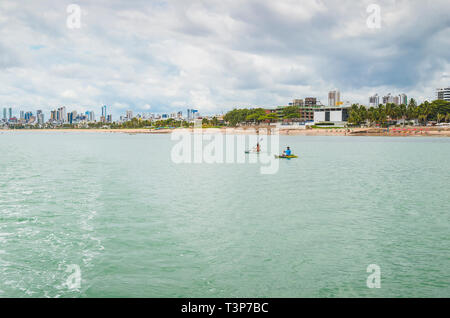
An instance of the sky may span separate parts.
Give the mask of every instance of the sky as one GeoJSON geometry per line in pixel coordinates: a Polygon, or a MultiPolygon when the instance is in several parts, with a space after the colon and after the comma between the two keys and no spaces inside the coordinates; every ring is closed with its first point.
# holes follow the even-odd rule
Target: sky
{"type": "Polygon", "coordinates": [[[124,114],[129,109],[137,113],[163,113],[196,108],[203,114],[223,113],[236,107],[271,107],[288,104],[294,98],[316,97],[326,105],[328,91],[339,88],[342,100],[368,105],[368,97],[376,92],[380,95],[405,93],[419,101],[434,99],[436,87],[450,87],[450,0],[372,0],[368,1],[326,0],[221,0],[171,0],[167,1],[139,0],[54,1],[38,0],[30,1],[0,0],[0,106],[29,111],[40,109],[47,111],[62,106],[78,111],[93,110],[98,114],[103,104],[115,117],[124,114]],[[76,4],[80,10],[79,20],[76,14],[70,4],[76,4]],[[370,4],[376,4],[380,10],[378,15],[370,4]]]}

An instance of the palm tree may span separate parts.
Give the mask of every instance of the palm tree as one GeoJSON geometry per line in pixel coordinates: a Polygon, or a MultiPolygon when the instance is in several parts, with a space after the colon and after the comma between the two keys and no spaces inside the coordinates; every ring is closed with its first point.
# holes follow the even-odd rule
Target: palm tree
{"type": "Polygon", "coordinates": [[[419,115],[418,117],[419,123],[420,121],[423,125],[426,121],[427,119],[427,116],[425,115],[419,115]]]}
{"type": "Polygon", "coordinates": [[[405,122],[407,115],[407,109],[406,105],[402,104],[399,107],[399,112],[403,121],[403,127],[405,126],[405,122]]]}
{"type": "Polygon", "coordinates": [[[432,108],[429,102],[427,101],[426,101],[418,107],[420,107],[420,115],[421,113],[423,120],[424,118],[425,125],[427,124],[428,118],[431,112],[432,112],[432,108]]]}

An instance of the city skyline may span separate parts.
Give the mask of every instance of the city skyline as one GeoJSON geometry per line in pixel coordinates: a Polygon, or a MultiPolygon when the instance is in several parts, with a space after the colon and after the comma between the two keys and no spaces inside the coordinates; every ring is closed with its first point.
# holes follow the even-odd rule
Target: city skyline
{"type": "MultiPolygon", "coordinates": [[[[140,112],[133,116],[133,110],[126,110],[125,114],[120,115],[118,119],[114,119],[107,105],[102,105],[100,117],[98,119],[94,110],[81,111],[75,110],[68,111],[65,105],[50,111],[49,119],[45,122],[45,116],[43,110],[37,110],[35,117],[32,111],[20,109],[20,117],[15,116],[12,107],[3,107],[3,116],[0,122],[7,123],[37,124],[42,125],[46,123],[61,124],[91,123],[98,122],[107,124],[114,123],[122,123],[130,120],[134,118],[140,118],[146,120],[159,120],[172,119],[189,121],[195,118],[202,117],[208,118],[222,116],[224,113],[206,114],[200,116],[198,109],[189,108],[185,110],[186,116],[182,110],[175,112],[156,113],[152,112],[140,112]]],[[[326,105],[315,97],[294,98],[291,102],[281,105],[272,106],[264,109],[274,111],[281,107],[296,106],[302,108],[324,108],[328,107],[335,108],[349,108],[353,103],[341,100],[341,91],[336,88],[328,93],[328,104],[326,105]]],[[[360,104],[367,108],[390,104],[401,105],[408,105],[411,99],[404,92],[397,95],[389,93],[381,96],[377,93],[368,97],[368,103],[360,104]]],[[[448,88],[439,88],[435,89],[435,98],[432,100],[441,100],[450,101],[450,87],[448,88]]],[[[243,108],[259,108],[249,106],[243,108]]]]}
{"type": "Polygon", "coordinates": [[[360,104],[367,103],[367,96],[391,91],[402,92],[420,102],[434,97],[436,87],[447,87],[450,78],[448,13],[449,1],[436,1],[432,3],[380,1],[381,15],[381,28],[368,28],[368,2],[346,3],[339,1],[311,1],[286,5],[267,1],[230,2],[211,5],[198,1],[186,3],[178,1],[110,3],[105,4],[80,3],[80,28],[68,28],[66,22],[70,15],[67,9],[70,2],[64,1],[55,6],[52,1],[44,1],[21,8],[11,0],[0,3],[0,51],[3,57],[0,63],[0,105],[24,105],[47,112],[56,105],[75,107],[82,105],[109,105],[115,118],[129,109],[135,112],[171,112],[192,107],[200,108],[206,113],[220,113],[238,105],[259,105],[265,107],[275,104],[281,104],[295,96],[315,96],[326,104],[328,91],[338,86],[345,95],[345,99],[360,104]]]}

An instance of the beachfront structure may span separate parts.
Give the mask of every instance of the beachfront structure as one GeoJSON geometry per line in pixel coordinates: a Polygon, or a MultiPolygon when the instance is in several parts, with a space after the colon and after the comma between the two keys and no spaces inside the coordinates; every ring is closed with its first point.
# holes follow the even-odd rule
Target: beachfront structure
{"type": "Polygon", "coordinates": [[[446,87],[448,88],[440,88],[436,90],[436,94],[437,100],[439,100],[450,101],[450,87],[446,87]]]}
{"type": "Polygon", "coordinates": [[[332,123],[335,125],[345,124],[348,120],[349,112],[350,107],[321,107],[314,110],[314,124],[321,123],[332,123]]]}
{"type": "Polygon", "coordinates": [[[330,91],[328,94],[328,106],[331,107],[339,106],[340,104],[340,94],[339,90],[333,90],[335,91],[330,91]]]}
{"type": "MultiPolygon", "coordinates": [[[[313,122],[314,118],[314,111],[322,106],[317,104],[317,99],[314,97],[309,97],[304,100],[300,99],[294,99],[293,102],[289,103],[289,106],[294,106],[298,107],[298,111],[299,113],[298,117],[283,121],[300,122],[313,122]]],[[[275,109],[265,109],[266,113],[276,113],[278,117],[279,121],[282,121],[284,116],[283,111],[287,106],[279,106],[275,109]]]]}

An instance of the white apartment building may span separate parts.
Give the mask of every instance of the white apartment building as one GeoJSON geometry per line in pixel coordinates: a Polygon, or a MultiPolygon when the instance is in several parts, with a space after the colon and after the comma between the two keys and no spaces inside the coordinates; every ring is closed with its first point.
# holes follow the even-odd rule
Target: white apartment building
{"type": "Polygon", "coordinates": [[[446,88],[441,88],[437,89],[436,93],[438,101],[439,100],[441,100],[450,101],[450,87],[446,88]]]}

